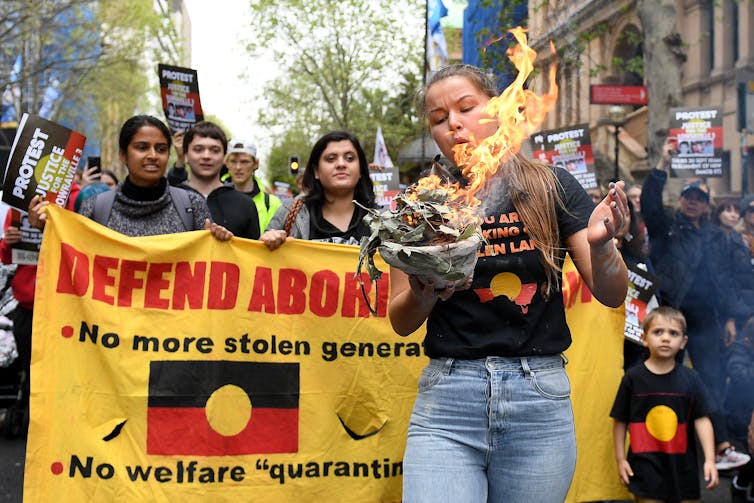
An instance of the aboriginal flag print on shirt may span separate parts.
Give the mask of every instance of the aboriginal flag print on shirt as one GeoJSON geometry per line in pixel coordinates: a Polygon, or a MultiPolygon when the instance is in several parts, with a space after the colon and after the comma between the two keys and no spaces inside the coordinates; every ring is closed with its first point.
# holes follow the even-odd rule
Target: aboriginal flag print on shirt
{"type": "Polygon", "coordinates": [[[150,365],[147,423],[147,454],[214,456],[298,452],[299,368],[298,363],[271,363],[216,361],[152,361],[150,365]]]}
{"type": "Polygon", "coordinates": [[[682,401],[686,398],[675,394],[658,393],[645,395],[641,398],[645,404],[646,414],[643,421],[629,422],[630,445],[633,453],[660,452],[671,454],[685,454],[688,445],[687,426],[687,417],[680,416],[683,412],[682,401]]]}

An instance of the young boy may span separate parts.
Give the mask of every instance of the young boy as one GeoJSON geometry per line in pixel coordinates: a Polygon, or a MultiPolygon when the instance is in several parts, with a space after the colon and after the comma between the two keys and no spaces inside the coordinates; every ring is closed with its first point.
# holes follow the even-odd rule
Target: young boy
{"type": "Polygon", "coordinates": [[[685,318],[678,310],[663,306],[655,309],[646,316],[643,327],[642,341],[649,351],[649,356],[643,363],[628,370],[621,383],[610,415],[614,418],[614,443],[620,480],[635,496],[638,502],[654,501],[683,502],[699,500],[700,494],[696,448],[696,436],[701,444],[704,456],[703,471],[708,490],[718,485],[718,474],[715,464],[714,436],[707,403],[700,378],[694,370],[676,363],[675,356],[687,343],[685,318]],[[630,435],[630,449],[626,458],[625,440],[627,430],[630,435]]]}

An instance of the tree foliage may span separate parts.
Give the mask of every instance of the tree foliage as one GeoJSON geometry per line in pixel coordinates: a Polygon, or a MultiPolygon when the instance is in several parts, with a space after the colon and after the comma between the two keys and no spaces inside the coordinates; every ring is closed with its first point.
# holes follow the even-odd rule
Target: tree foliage
{"type": "MultiPolygon", "coordinates": [[[[280,140],[285,151],[277,152],[273,149],[270,162],[284,170],[287,166],[287,155],[295,153],[305,159],[312,143],[327,130],[342,129],[352,132],[361,139],[368,154],[377,126],[381,125],[389,148],[396,152],[399,145],[414,134],[418,128],[408,95],[413,97],[418,87],[422,55],[424,10],[421,4],[407,0],[250,0],[252,39],[247,47],[252,56],[271,50],[279,67],[279,76],[266,85],[264,93],[266,104],[258,119],[280,140]],[[292,152],[305,148],[306,152],[292,152]]],[[[275,180],[275,166],[270,166],[269,171],[275,180]]]]}
{"type": "Polygon", "coordinates": [[[148,80],[146,74],[157,70],[146,66],[156,61],[176,64],[180,62],[180,44],[167,12],[160,12],[168,4],[149,0],[134,0],[127,2],[112,0],[3,0],[0,4],[0,90],[6,90],[4,101],[11,103],[18,115],[25,112],[39,114],[83,132],[103,139],[103,162],[113,161],[117,152],[114,143],[120,124],[136,110],[149,109],[149,95],[157,96],[156,79],[148,80]],[[14,68],[15,61],[20,62],[20,67],[14,68]]]}
{"type": "MultiPolygon", "coordinates": [[[[377,124],[381,125],[385,141],[393,162],[397,162],[397,155],[401,148],[415,138],[420,128],[413,106],[413,99],[420,84],[418,75],[405,73],[397,96],[388,99],[383,91],[366,91],[363,95],[363,103],[357,108],[355,123],[365,125],[362,133],[355,132],[368,159],[372,158],[377,124]]],[[[290,155],[299,155],[303,166],[307,163],[310,150],[316,138],[312,138],[304,128],[291,127],[284,132],[272,148],[265,167],[266,176],[270,180],[284,181],[293,185],[296,179],[288,173],[288,159],[290,155]]],[[[351,131],[362,131],[357,126],[351,131]]]]}
{"type": "MultiPolygon", "coordinates": [[[[556,6],[548,0],[480,0],[480,6],[487,8],[495,8],[495,18],[494,23],[475,34],[480,50],[481,65],[499,75],[515,74],[515,69],[506,55],[506,50],[516,42],[506,31],[516,24],[517,10],[528,4],[529,11],[548,9],[551,17],[557,20],[551,24],[564,27],[560,32],[562,36],[556,41],[557,57],[561,68],[579,68],[584,64],[583,55],[590,59],[589,78],[607,77],[625,84],[639,84],[644,76],[643,41],[643,34],[637,30],[629,29],[622,31],[616,40],[617,53],[607,64],[593,59],[588,47],[593,40],[605,37],[613,27],[610,21],[600,21],[583,25],[582,21],[572,16],[577,4],[572,2],[566,2],[556,6]]],[[[524,19],[522,24],[527,25],[529,20],[524,19]]]]}
{"type": "Polygon", "coordinates": [[[682,90],[683,86],[682,75],[682,67],[686,60],[677,20],[676,5],[673,0],[638,0],[637,11],[644,29],[645,47],[652,47],[644,55],[646,63],[646,78],[648,85],[648,98],[651,105],[647,126],[650,166],[654,164],[661,154],[664,141],[667,135],[667,118],[670,112],[670,108],[679,106],[683,103],[682,90]]]}

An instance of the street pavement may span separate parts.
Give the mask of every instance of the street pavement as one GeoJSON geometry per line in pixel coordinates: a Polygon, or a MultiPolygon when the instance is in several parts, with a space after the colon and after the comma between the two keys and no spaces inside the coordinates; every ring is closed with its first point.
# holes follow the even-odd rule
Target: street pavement
{"type": "Polygon", "coordinates": [[[0,503],[20,503],[22,500],[22,493],[24,464],[25,448],[25,440],[20,438],[10,439],[0,435],[0,503]]]}
{"type": "MultiPolygon", "coordinates": [[[[0,435],[0,503],[22,503],[23,476],[25,449],[25,440],[17,438],[11,440],[0,435]]],[[[728,475],[722,476],[720,486],[712,491],[703,490],[701,503],[731,503],[730,487],[731,479],[728,475]]]]}

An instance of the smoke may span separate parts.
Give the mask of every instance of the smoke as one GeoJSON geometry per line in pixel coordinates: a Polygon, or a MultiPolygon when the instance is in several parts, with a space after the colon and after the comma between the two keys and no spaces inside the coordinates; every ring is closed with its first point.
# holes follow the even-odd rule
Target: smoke
{"type": "Polygon", "coordinates": [[[475,213],[482,219],[492,214],[501,207],[509,204],[511,198],[510,193],[510,185],[508,181],[508,176],[506,175],[505,164],[501,164],[497,171],[492,175],[487,177],[475,195],[480,204],[475,210],[475,213]]]}

